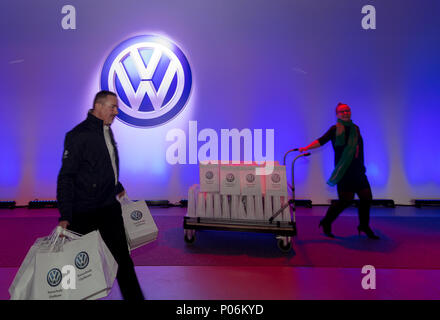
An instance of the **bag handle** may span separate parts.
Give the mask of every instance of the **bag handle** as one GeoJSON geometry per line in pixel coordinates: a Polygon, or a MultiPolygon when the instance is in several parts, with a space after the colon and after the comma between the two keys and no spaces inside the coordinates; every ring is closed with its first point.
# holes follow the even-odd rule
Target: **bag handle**
{"type": "Polygon", "coordinates": [[[65,229],[60,226],[57,226],[51,234],[50,236],[49,243],[50,243],[49,252],[53,252],[56,244],[62,234],[63,236],[61,245],[64,245],[66,238],[68,238],[72,240],[77,240],[81,238],[82,236],[81,234],[65,229]]]}
{"type": "Polygon", "coordinates": [[[65,237],[70,238],[73,240],[77,240],[83,236],[83,235],[67,229],[62,228],[61,226],[57,226],[56,231],[57,235],[58,233],[58,238],[61,234],[62,235],[65,237]]]}

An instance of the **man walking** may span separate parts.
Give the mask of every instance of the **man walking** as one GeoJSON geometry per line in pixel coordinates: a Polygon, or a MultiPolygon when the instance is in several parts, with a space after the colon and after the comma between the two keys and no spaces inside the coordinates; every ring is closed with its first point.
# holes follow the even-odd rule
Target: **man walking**
{"type": "Polygon", "coordinates": [[[117,280],[124,299],[137,300],[144,299],[128,249],[122,216],[121,204],[116,199],[125,195],[125,190],[119,180],[119,159],[115,141],[110,126],[118,113],[118,100],[115,93],[107,91],[101,91],[96,94],[92,108],[89,112],[86,119],[65,135],[64,150],[61,169],[58,176],[57,187],[57,197],[60,214],[59,225],[82,235],[98,229],[102,237],[118,264],[117,280]]]}

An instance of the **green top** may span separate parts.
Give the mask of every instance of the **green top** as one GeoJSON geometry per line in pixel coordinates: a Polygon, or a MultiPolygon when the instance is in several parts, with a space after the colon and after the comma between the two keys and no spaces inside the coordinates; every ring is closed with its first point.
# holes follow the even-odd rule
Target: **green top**
{"type": "Polygon", "coordinates": [[[356,151],[356,147],[358,143],[358,133],[352,121],[345,121],[338,119],[336,126],[336,133],[335,146],[341,146],[345,144],[345,126],[352,127],[349,131],[349,135],[347,144],[344,149],[341,157],[334,169],[331,176],[327,182],[330,186],[334,186],[341,180],[351,163],[354,157],[356,151]]]}

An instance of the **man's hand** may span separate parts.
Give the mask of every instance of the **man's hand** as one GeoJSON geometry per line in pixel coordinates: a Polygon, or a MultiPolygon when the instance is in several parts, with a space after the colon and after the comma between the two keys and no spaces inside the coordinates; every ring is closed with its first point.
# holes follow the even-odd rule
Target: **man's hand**
{"type": "MultiPolygon", "coordinates": [[[[69,227],[69,222],[67,220],[63,220],[59,222],[59,227],[60,225],[63,229],[67,229],[68,225],[69,227]]],[[[61,233],[60,236],[62,238],[65,236],[61,233]]]]}
{"type": "Polygon", "coordinates": [[[131,203],[131,201],[128,197],[125,190],[124,190],[116,196],[117,201],[122,205],[127,205],[131,203]]]}
{"type": "Polygon", "coordinates": [[[67,220],[63,220],[59,222],[59,226],[60,226],[64,229],[65,229],[69,226],[69,222],[67,220]]]}
{"type": "Polygon", "coordinates": [[[117,195],[117,198],[120,199],[124,196],[126,195],[126,191],[125,190],[123,191],[117,195]]]}

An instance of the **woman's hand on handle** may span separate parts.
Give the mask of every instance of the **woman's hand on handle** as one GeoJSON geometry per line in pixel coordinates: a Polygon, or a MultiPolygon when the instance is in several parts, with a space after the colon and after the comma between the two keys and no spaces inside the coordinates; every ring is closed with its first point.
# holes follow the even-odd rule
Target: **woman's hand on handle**
{"type": "Polygon", "coordinates": [[[311,149],[314,149],[320,147],[320,144],[318,140],[316,140],[314,141],[308,145],[308,146],[297,149],[302,153],[305,152],[311,149]]]}

